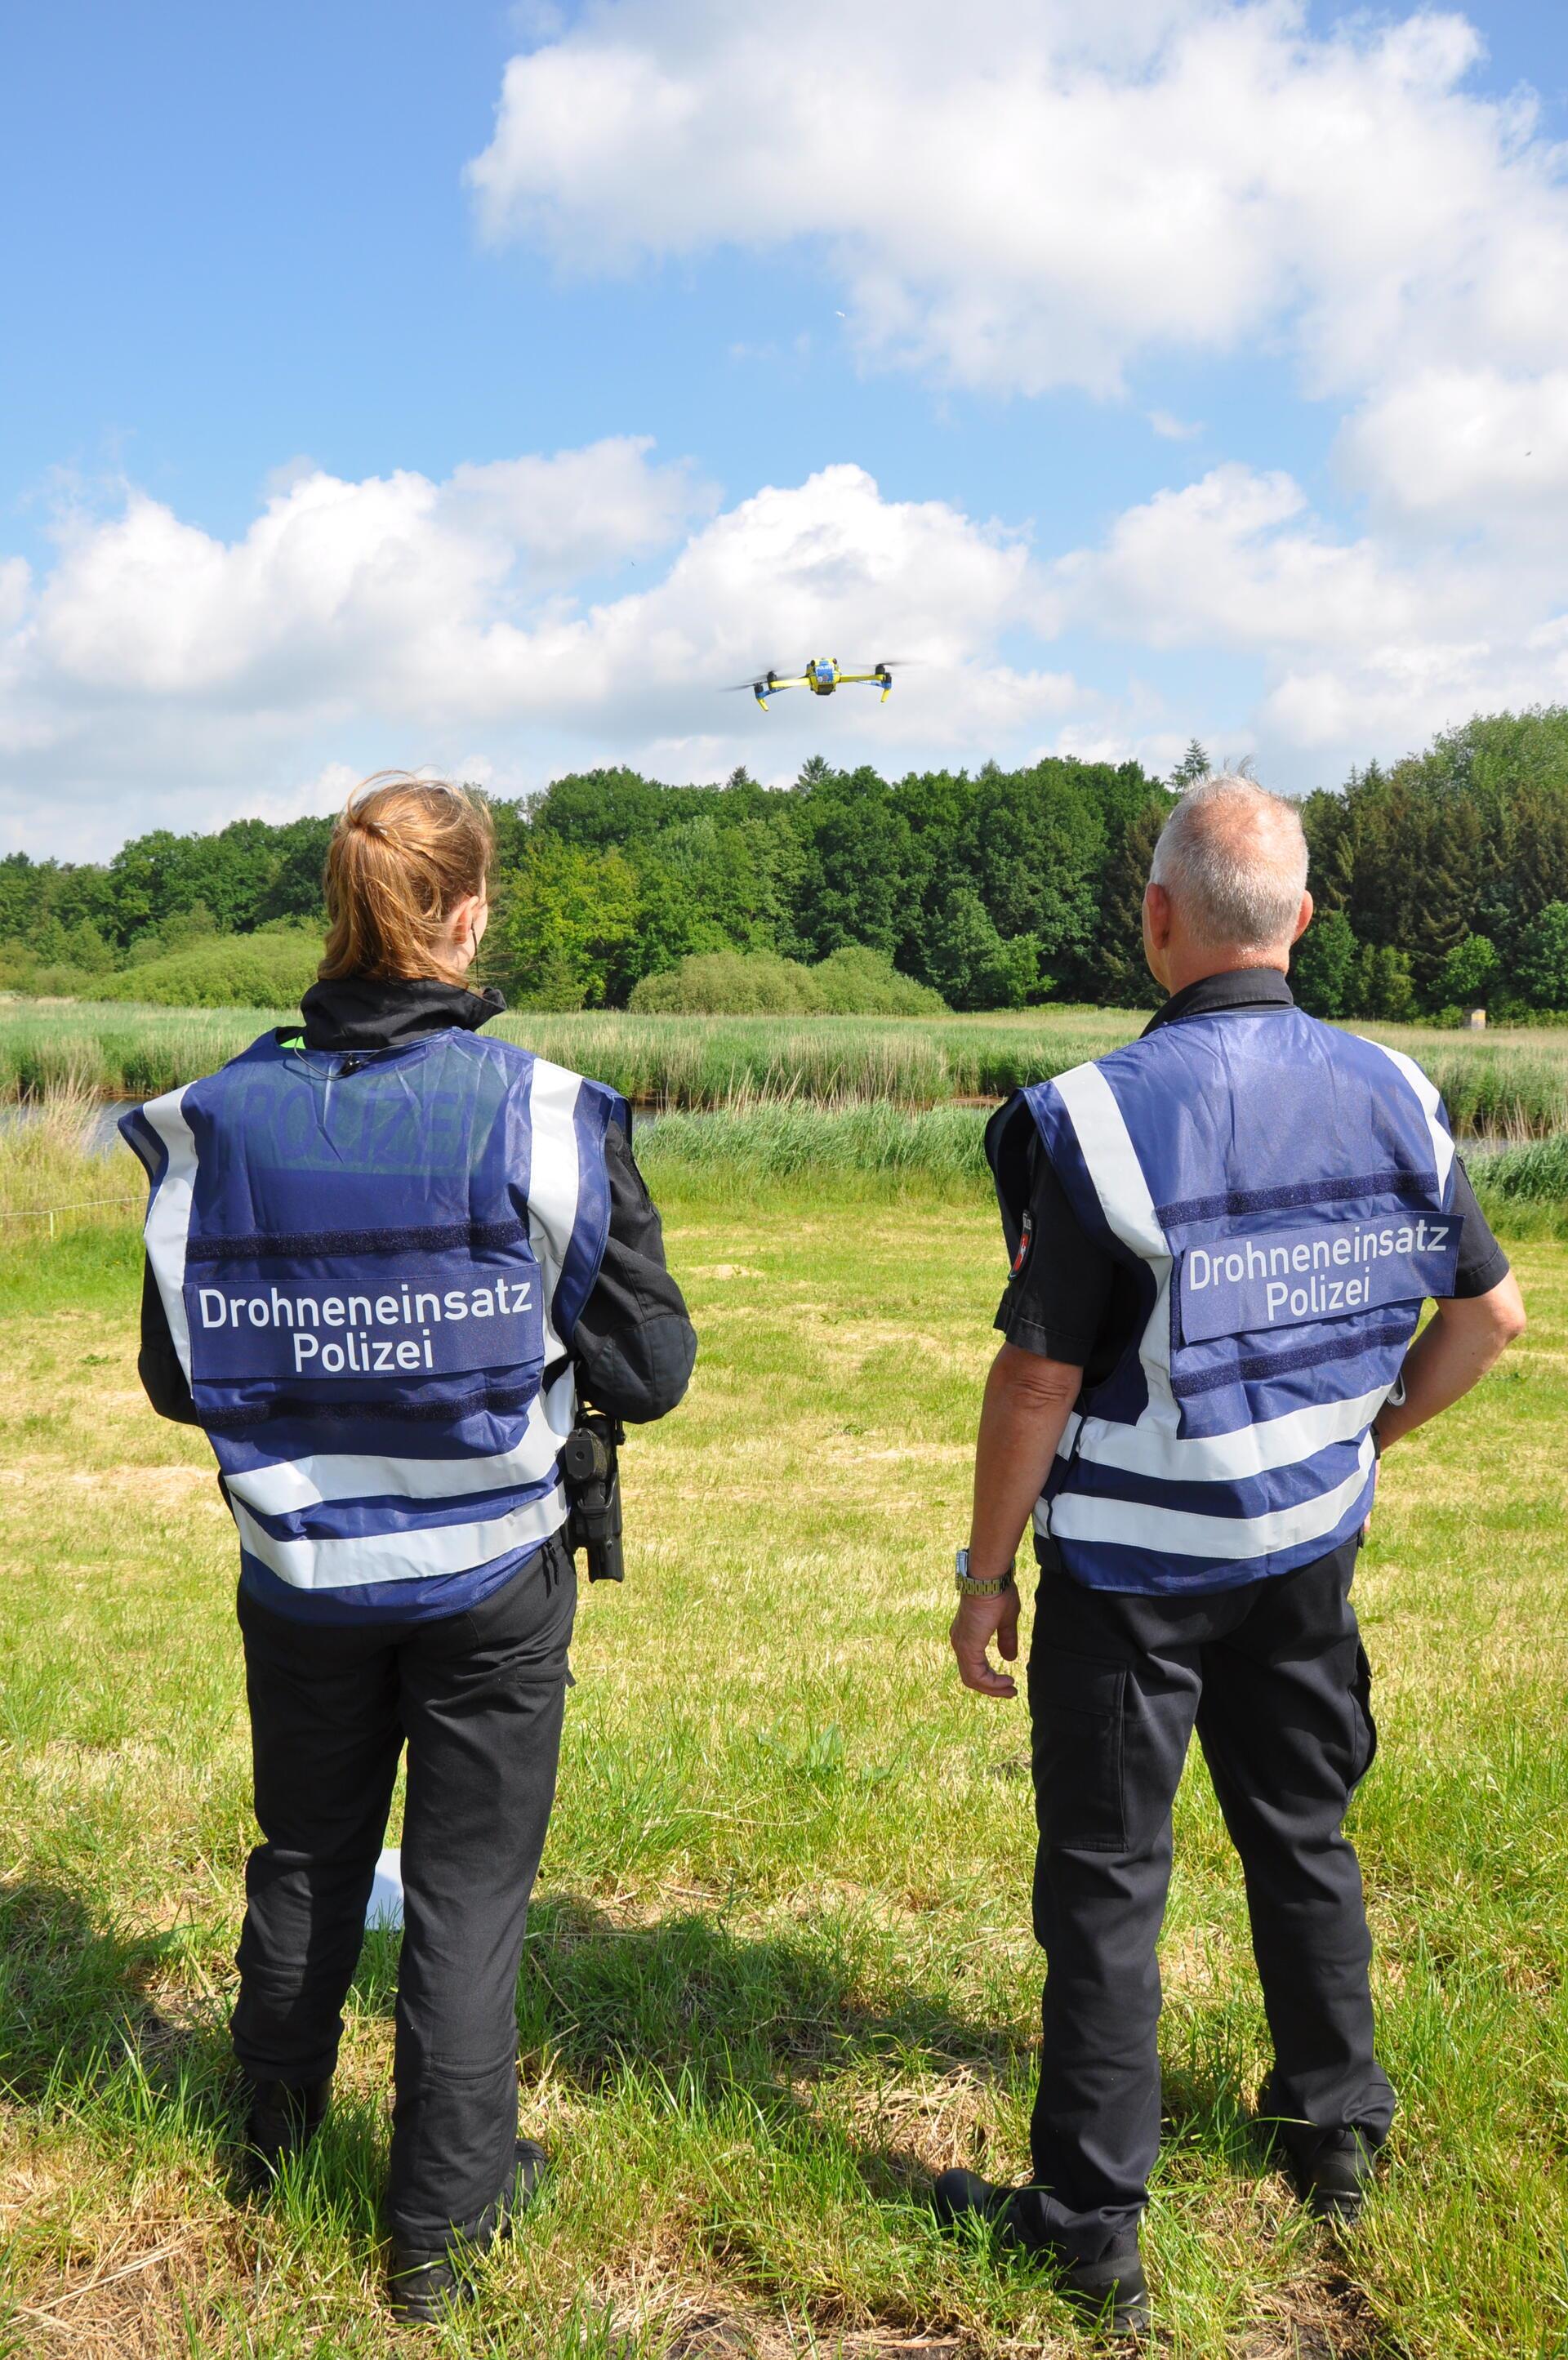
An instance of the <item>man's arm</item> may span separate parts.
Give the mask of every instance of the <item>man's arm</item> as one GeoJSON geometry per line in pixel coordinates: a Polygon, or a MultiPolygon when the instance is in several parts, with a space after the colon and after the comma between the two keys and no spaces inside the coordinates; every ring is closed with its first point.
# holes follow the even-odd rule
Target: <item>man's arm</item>
{"type": "MultiPolygon", "coordinates": [[[[979,1426],[970,1546],[970,1570],[976,1579],[993,1579],[1008,1570],[1043,1490],[1080,1386],[1082,1369],[1007,1343],[1001,1348],[988,1377],[979,1426]]],[[[1015,1584],[994,1598],[960,1597],[949,1635],[964,1686],[992,1698],[1012,1698],[1017,1691],[1013,1677],[993,1667],[986,1652],[993,1637],[1005,1662],[1014,1662],[1018,1652],[1018,1593],[1015,1584]]]]}
{"type": "MultiPolygon", "coordinates": [[[[995,1323],[1006,1339],[988,1376],[978,1436],[970,1549],[970,1572],[978,1579],[997,1579],[1010,1565],[1044,1487],[1091,1354],[1103,1338],[1115,1277],[1115,1268],[1102,1243],[1086,1235],[1036,1139],[1030,1142],[1025,1166],[1026,1205],[1014,1201],[1019,1172],[997,1170],[998,1196],[1012,1270],[995,1323]]],[[[1015,1695],[1015,1682],[991,1664],[986,1650],[994,1637],[1005,1662],[1017,1659],[1019,1601],[1015,1586],[993,1599],[962,1598],[949,1633],[963,1683],[979,1693],[1002,1699],[1015,1695]]],[[[1006,1162],[1006,1142],[997,1142],[1006,1162]]]]}
{"type": "Polygon", "coordinates": [[[1526,1327],[1526,1316],[1518,1283],[1510,1272],[1486,1294],[1439,1302],[1433,1317],[1408,1351],[1401,1371],[1405,1396],[1398,1404],[1386,1404],[1373,1423],[1378,1448],[1384,1449],[1450,1407],[1475,1386],[1526,1327]]]}

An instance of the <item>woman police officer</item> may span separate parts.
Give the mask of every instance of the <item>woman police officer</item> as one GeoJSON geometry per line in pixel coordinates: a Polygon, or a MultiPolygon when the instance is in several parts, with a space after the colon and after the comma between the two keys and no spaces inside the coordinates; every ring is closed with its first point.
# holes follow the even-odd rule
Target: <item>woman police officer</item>
{"type": "Polygon", "coordinates": [[[543,2151],[517,2136],[515,1990],[528,1905],[554,1796],[576,1593],[559,1458],[583,1383],[597,1406],[627,1420],[660,1417],[684,1394],[696,1345],[616,1094],[478,1030],[503,1002],[464,983],[485,931],[491,824],[480,805],[445,784],[380,773],[349,798],[326,858],[329,939],[299,1027],[270,1032],[218,1073],[136,1109],[121,1125],[150,1175],[140,1375],[155,1409],[206,1429],[240,1540],[239,1592],[261,1844],[250,1854],[232,2041],[250,2088],[249,2147],[264,2184],[323,2120],[400,1754],[407,1747],[404,1889],[389,2202],[394,2310],[423,2320],[466,2286],[465,2257],[500,2232],[540,2177],[543,2151]]]}

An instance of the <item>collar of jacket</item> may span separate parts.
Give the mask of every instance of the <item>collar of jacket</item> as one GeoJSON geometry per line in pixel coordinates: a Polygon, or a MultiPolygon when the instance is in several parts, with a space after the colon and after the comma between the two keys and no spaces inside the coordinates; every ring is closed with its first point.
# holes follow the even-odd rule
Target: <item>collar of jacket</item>
{"type": "Polygon", "coordinates": [[[353,977],[317,982],[305,992],[300,1004],[305,1020],[304,1044],[311,1049],[379,1049],[397,1045],[433,1032],[453,1027],[474,1031],[505,1009],[504,998],[493,986],[477,992],[433,978],[387,980],[353,977]]]}
{"type": "Polygon", "coordinates": [[[1198,979],[1169,998],[1144,1028],[1144,1037],[1165,1024],[1189,1017],[1236,1011],[1291,1008],[1295,1003],[1286,974],[1270,967],[1234,969],[1198,979]]]}

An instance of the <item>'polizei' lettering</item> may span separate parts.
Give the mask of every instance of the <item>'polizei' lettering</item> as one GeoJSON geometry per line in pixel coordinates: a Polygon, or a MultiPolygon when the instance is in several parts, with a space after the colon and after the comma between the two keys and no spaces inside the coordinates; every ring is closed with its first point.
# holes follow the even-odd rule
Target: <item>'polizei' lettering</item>
{"type": "Polygon", "coordinates": [[[533,1280],[513,1280],[499,1273],[480,1286],[433,1291],[394,1281],[395,1292],[315,1295],[283,1291],[275,1285],[264,1293],[231,1295],[218,1286],[200,1286],[196,1291],[198,1317],[202,1329],[289,1330],[294,1372],[393,1374],[434,1369],[432,1331],[436,1324],[515,1316],[533,1308],[533,1280]]]}
{"type": "Polygon", "coordinates": [[[1344,1219],[1326,1217],[1309,1228],[1268,1230],[1190,1248],[1183,1258],[1179,1283],[1182,1334],[1188,1342],[1355,1314],[1444,1292],[1452,1283],[1458,1224],[1454,1215],[1409,1214],[1344,1219]]]}

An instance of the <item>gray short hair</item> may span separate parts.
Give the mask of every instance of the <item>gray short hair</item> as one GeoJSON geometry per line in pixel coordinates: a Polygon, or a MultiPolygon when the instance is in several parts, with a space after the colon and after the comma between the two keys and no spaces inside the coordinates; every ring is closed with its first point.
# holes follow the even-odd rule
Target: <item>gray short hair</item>
{"type": "Polygon", "coordinates": [[[1266,792],[1245,775],[1230,772],[1207,778],[1188,790],[1166,821],[1155,848],[1149,880],[1166,888],[1186,923],[1201,943],[1218,948],[1257,951],[1277,946],[1292,934],[1308,874],[1308,850],[1297,806],[1266,792]]]}

